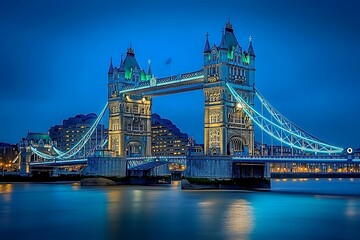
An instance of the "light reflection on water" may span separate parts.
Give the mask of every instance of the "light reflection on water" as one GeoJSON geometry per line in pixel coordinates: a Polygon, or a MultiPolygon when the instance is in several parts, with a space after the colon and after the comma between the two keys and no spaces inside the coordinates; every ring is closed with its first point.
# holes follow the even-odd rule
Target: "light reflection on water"
{"type": "Polygon", "coordinates": [[[0,184],[0,230],[2,238],[10,237],[20,239],[38,239],[41,232],[40,239],[229,239],[290,239],[332,239],[351,239],[359,233],[360,219],[360,196],[331,196],[326,192],[337,191],[340,186],[347,191],[352,190],[354,195],[360,187],[360,179],[333,179],[329,181],[328,179],[278,180],[272,181],[274,192],[254,192],[213,190],[185,191],[180,189],[179,181],[170,185],[146,186],[83,187],[76,184],[0,184]],[[322,191],[308,194],[298,194],[310,190],[311,186],[322,191]],[[287,193],[291,190],[297,194],[287,193]]]}

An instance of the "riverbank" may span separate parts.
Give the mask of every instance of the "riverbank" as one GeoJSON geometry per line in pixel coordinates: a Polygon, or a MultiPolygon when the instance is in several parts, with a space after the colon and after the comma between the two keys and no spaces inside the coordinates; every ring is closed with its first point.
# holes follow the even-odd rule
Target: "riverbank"
{"type": "Polygon", "coordinates": [[[360,178],[360,173],[271,173],[271,178],[360,178]]]}

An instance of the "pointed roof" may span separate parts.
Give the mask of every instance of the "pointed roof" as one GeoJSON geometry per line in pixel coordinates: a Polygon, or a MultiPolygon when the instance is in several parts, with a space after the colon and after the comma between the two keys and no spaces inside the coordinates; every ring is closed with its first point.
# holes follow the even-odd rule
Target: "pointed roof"
{"type": "Polygon", "coordinates": [[[250,42],[249,43],[248,52],[250,56],[254,56],[255,57],[256,56],[252,45],[252,36],[250,36],[249,39],[250,42]]]}
{"type": "Polygon", "coordinates": [[[120,65],[119,70],[120,72],[124,72],[125,70],[124,65],[123,56],[121,53],[120,65]]]}
{"type": "Polygon", "coordinates": [[[112,56],[110,59],[110,64],[108,72],[108,74],[113,74],[114,68],[113,67],[112,60],[112,56]]]}
{"type": "Polygon", "coordinates": [[[148,62],[148,66],[147,75],[152,76],[151,64],[151,60],[149,58],[148,62]]]}
{"type": "Polygon", "coordinates": [[[223,30],[223,32],[221,42],[219,48],[222,49],[228,49],[225,38],[225,34],[223,30]]]}
{"type": "Polygon", "coordinates": [[[239,46],[240,48],[240,45],[239,45],[235,35],[234,36],[234,31],[232,27],[232,25],[229,20],[226,24],[225,30],[223,34],[220,46],[220,48],[231,50],[233,49],[233,47],[239,46]],[[225,46],[226,47],[222,47],[223,43],[225,46]]]}
{"type": "Polygon", "coordinates": [[[210,45],[208,39],[209,34],[207,32],[206,37],[206,41],[204,49],[204,53],[210,53],[211,52],[210,47],[210,45]]]}
{"type": "Polygon", "coordinates": [[[140,69],[139,65],[135,57],[135,53],[130,44],[130,48],[128,48],[127,53],[127,54],[123,63],[124,64],[125,78],[131,78],[131,77],[133,70],[138,69],[140,69]]]}

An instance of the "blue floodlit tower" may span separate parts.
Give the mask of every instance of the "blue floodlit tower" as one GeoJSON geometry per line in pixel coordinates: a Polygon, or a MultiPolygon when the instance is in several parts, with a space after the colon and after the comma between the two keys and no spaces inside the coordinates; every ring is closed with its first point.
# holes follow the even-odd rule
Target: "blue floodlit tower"
{"type": "Polygon", "coordinates": [[[204,92],[205,96],[204,133],[204,153],[208,155],[229,155],[247,152],[251,155],[254,153],[254,127],[252,122],[249,118],[243,111],[240,105],[237,105],[231,94],[225,84],[228,82],[232,83],[238,92],[250,105],[254,104],[255,64],[255,54],[252,43],[252,38],[250,37],[249,45],[247,50],[243,50],[237,40],[230,22],[227,22],[225,29],[222,34],[221,43],[217,46],[214,44],[211,48],[207,34],[203,55],[204,57],[204,92]]]}
{"type": "Polygon", "coordinates": [[[121,58],[119,67],[113,67],[112,60],[111,58],[108,74],[108,90],[109,112],[109,149],[114,151],[116,155],[121,157],[140,156],[151,156],[151,97],[144,97],[136,95],[119,94],[119,90],[128,87],[139,86],[142,82],[150,80],[152,74],[150,64],[150,60],[147,72],[141,69],[135,57],[135,53],[130,45],[124,60],[121,58]]]}

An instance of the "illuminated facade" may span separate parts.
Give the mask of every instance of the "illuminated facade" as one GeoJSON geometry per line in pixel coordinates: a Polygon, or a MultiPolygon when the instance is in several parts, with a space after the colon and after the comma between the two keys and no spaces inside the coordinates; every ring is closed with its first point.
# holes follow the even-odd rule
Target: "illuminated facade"
{"type": "Polygon", "coordinates": [[[255,55],[252,44],[252,40],[250,37],[250,43],[247,51],[243,51],[236,38],[231,23],[228,22],[223,33],[220,46],[213,45],[211,48],[207,37],[204,49],[204,83],[205,105],[205,116],[204,120],[205,124],[204,135],[204,150],[206,155],[232,155],[238,152],[248,152],[251,156],[254,152],[254,129],[253,124],[240,107],[236,105],[232,95],[226,86],[226,82],[232,83],[237,88],[237,92],[253,107],[254,92],[253,87],[255,83],[255,55]]]}
{"type": "MultiPolygon", "coordinates": [[[[74,145],[78,143],[80,139],[82,139],[87,131],[90,129],[97,117],[97,115],[93,113],[85,115],[81,114],[75,116],[64,120],[62,125],[55,125],[49,129],[49,135],[56,145],[59,150],[64,152],[74,147],[74,145]]],[[[107,129],[105,129],[103,124],[98,124],[97,128],[90,138],[88,142],[84,147],[82,154],[87,151],[89,151],[101,143],[102,139],[107,135],[107,129]]]]}
{"type": "Polygon", "coordinates": [[[53,142],[47,133],[40,133],[28,132],[26,138],[22,138],[19,144],[19,149],[21,154],[20,161],[20,174],[28,174],[30,169],[29,164],[31,162],[37,161],[41,159],[37,154],[33,154],[31,150],[30,151],[30,146],[35,147],[39,152],[48,153],[46,152],[51,152],[51,147],[52,149],[53,142]]]}
{"type": "Polygon", "coordinates": [[[134,95],[118,94],[118,90],[126,86],[141,85],[142,82],[150,80],[151,75],[150,60],[147,73],[143,70],[141,70],[135,56],[134,50],[130,47],[124,60],[121,59],[119,67],[113,67],[111,59],[111,61],[108,73],[108,90],[109,112],[109,149],[114,151],[116,155],[121,157],[140,156],[151,156],[151,97],[143,97],[139,95],[134,95]]]}
{"type": "Polygon", "coordinates": [[[158,114],[151,114],[152,123],[151,127],[152,131],[152,140],[151,144],[152,150],[152,156],[160,156],[181,155],[188,155],[188,150],[190,144],[188,134],[181,132],[170,120],[161,118],[158,114]]]}
{"type": "Polygon", "coordinates": [[[0,142],[0,164],[7,164],[11,161],[14,160],[18,153],[18,151],[17,146],[12,144],[0,142]]]}
{"type": "MultiPolygon", "coordinates": [[[[236,38],[231,23],[227,22],[219,47],[215,45],[211,48],[207,37],[203,53],[204,61],[204,68],[200,71],[157,79],[152,75],[150,61],[146,72],[141,69],[135,57],[134,51],[130,46],[124,60],[121,58],[119,67],[114,67],[111,60],[108,73],[109,130],[109,149],[115,152],[117,156],[123,157],[138,156],[148,156],[152,155],[151,114],[151,96],[157,96],[155,92],[164,90],[163,94],[167,94],[198,89],[203,89],[205,97],[204,132],[204,146],[203,154],[208,155],[232,155],[238,152],[246,152],[250,155],[254,155],[254,127],[252,122],[235,100],[225,83],[231,83],[239,94],[252,106],[254,105],[255,65],[255,55],[251,37],[247,51],[243,50],[236,38]],[[164,85],[176,79],[193,82],[188,84],[181,82],[170,87],[164,85]],[[154,92],[145,92],[140,89],[153,88],[154,92]],[[139,89],[134,92],[130,89],[139,89]]],[[[201,149],[197,148],[196,153],[201,149]]]]}

